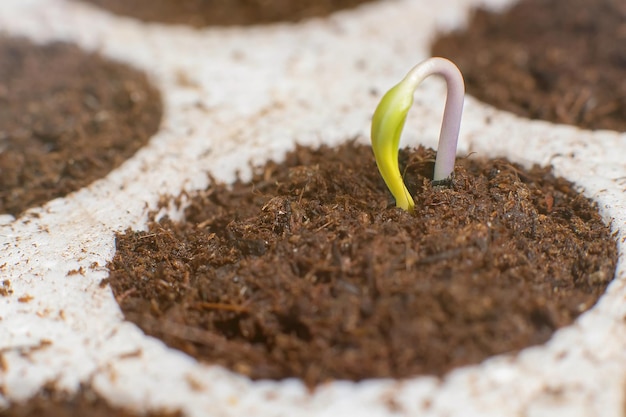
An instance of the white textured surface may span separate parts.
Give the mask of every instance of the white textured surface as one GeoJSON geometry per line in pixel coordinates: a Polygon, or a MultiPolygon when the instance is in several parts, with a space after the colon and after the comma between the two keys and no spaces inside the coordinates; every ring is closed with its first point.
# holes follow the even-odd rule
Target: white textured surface
{"type": "MultiPolygon", "coordinates": [[[[0,348],[8,369],[0,370],[1,401],[27,398],[49,380],[73,390],[80,381],[89,381],[111,402],[142,409],[164,406],[183,409],[189,416],[433,416],[621,417],[626,411],[626,278],[623,243],[626,238],[626,133],[594,132],[520,119],[467,99],[460,141],[460,153],[475,152],[483,156],[503,155],[522,163],[553,164],[558,174],[578,183],[587,195],[597,200],[606,220],[611,222],[620,242],[620,260],[616,278],[596,307],[556,334],[546,345],[527,349],[515,356],[495,357],[480,365],[457,370],[443,378],[416,378],[406,381],[374,380],[357,383],[334,382],[310,393],[297,381],[253,383],[223,369],[202,364],[143,335],[135,326],[125,322],[109,290],[97,284],[108,275],[104,267],[114,252],[114,231],[144,226],[147,207],[154,207],[159,195],[206,187],[206,170],[221,180],[232,180],[235,169],[246,169],[249,159],[260,162],[300,143],[336,143],[355,136],[367,142],[369,118],[381,94],[428,54],[428,43],[438,29],[462,25],[473,0],[387,1],[300,24],[200,30],[143,24],[65,0],[0,0],[0,30],[42,41],[66,39],[147,71],[164,96],[165,114],[160,133],[121,168],[86,188],[31,211],[20,218],[0,217],[0,279],[10,279],[14,295],[0,298],[0,348]],[[26,304],[17,298],[28,295],[34,298],[26,304]],[[179,82],[184,73],[193,86],[179,82]],[[67,275],[82,267],[85,274],[67,275]]],[[[428,80],[419,88],[402,143],[436,145],[444,87],[438,80],[428,80]]],[[[509,2],[493,0],[485,2],[497,7],[509,2]]]]}

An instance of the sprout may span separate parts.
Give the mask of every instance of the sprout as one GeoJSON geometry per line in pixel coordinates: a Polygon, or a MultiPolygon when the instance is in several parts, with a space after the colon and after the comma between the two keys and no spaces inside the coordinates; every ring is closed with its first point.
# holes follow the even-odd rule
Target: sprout
{"type": "Polygon", "coordinates": [[[439,182],[450,178],[453,172],[464,97],[464,84],[462,76],[458,68],[449,60],[437,57],[428,59],[415,66],[402,81],[388,91],[381,100],[373,116],[371,131],[371,138],[374,154],[378,168],[387,186],[396,200],[396,206],[412,212],[414,208],[414,202],[403,181],[398,164],[399,143],[407,114],[413,102],[413,94],[420,83],[427,77],[433,74],[443,75],[447,85],[447,94],[439,140],[434,172],[433,182],[439,182]]]}

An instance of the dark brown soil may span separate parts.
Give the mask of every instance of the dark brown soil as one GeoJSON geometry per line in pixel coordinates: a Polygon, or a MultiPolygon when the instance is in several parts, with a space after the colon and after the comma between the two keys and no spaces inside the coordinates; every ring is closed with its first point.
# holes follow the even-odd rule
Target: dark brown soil
{"type": "Polygon", "coordinates": [[[478,9],[466,30],[441,36],[433,45],[431,54],[450,58],[457,63],[465,77],[468,93],[487,103],[525,117],[575,125],[588,129],[608,129],[626,132],[626,25],[626,2],[621,0],[522,0],[505,13],[501,15],[478,9]]]}
{"type": "Polygon", "coordinates": [[[275,22],[294,22],[313,17],[326,16],[336,11],[355,7],[360,4],[370,2],[375,0],[80,0],[91,3],[117,14],[131,17],[150,22],[159,22],[169,24],[181,24],[197,27],[264,24],[275,22]]]}
{"type": "Polygon", "coordinates": [[[236,182],[232,187],[216,184],[191,198],[184,223],[164,219],[149,224],[149,231],[128,231],[117,236],[117,252],[110,265],[109,282],[126,318],[173,347],[210,362],[220,364],[255,378],[301,377],[310,386],[332,379],[358,380],[374,377],[400,378],[420,374],[442,374],[457,366],[477,363],[490,356],[545,342],[557,328],[567,325],[595,303],[613,277],[616,260],[616,243],[592,204],[574,190],[572,184],[542,168],[526,169],[503,160],[460,159],[450,188],[431,186],[434,151],[422,149],[401,152],[401,161],[417,204],[413,215],[396,208],[379,175],[369,147],[349,143],[338,148],[314,150],[300,147],[288,155],[285,164],[267,163],[249,183],[236,182]]]}
{"type": "MultiPolygon", "coordinates": [[[[111,406],[102,398],[91,389],[83,388],[77,394],[70,396],[64,393],[57,392],[52,389],[45,389],[35,397],[25,402],[12,404],[6,410],[0,410],[0,417],[139,417],[140,414],[111,406]]],[[[182,413],[178,412],[167,412],[164,411],[141,414],[147,417],[182,417],[182,413]]]]}
{"type": "Polygon", "coordinates": [[[54,198],[63,196],[105,176],[137,151],[157,131],[162,113],[160,95],[149,83],[144,74],[121,64],[109,61],[94,53],[83,52],[73,45],[57,43],[42,46],[33,44],[26,40],[0,36],[0,153],[0,213],[19,214],[28,208],[42,204],[54,198]]]}

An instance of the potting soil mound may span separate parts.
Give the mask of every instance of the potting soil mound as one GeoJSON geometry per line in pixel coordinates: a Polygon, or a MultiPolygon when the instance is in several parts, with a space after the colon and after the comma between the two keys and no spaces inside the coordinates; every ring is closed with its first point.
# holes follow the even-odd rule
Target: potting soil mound
{"type": "Polygon", "coordinates": [[[502,15],[478,9],[465,30],[441,36],[432,47],[432,54],[449,58],[457,63],[464,75],[468,93],[489,104],[525,117],[575,125],[587,129],[608,129],[626,132],[626,5],[625,0],[521,0],[502,15]]]}
{"type": "Polygon", "coordinates": [[[360,4],[370,2],[375,0],[227,0],[85,0],[80,0],[91,3],[117,14],[131,17],[150,22],[159,22],[169,24],[182,24],[197,27],[263,24],[282,21],[293,22],[308,18],[328,15],[336,11],[354,7],[360,4]]]}
{"type": "Polygon", "coordinates": [[[0,411],[0,417],[122,417],[182,417],[182,413],[178,412],[174,412],[160,411],[141,414],[111,406],[101,397],[91,389],[83,388],[74,395],[70,395],[47,388],[33,398],[24,402],[11,404],[8,408],[0,411]]]}
{"type": "Polygon", "coordinates": [[[375,377],[406,377],[422,374],[440,375],[457,366],[475,364],[492,355],[546,342],[556,329],[567,325],[595,303],[615,274],[616,243],[591,202],[578,193],[568,181],[553,176],[548,169],[536,167],[528,170],[504,160],[460,159],[451,186],[431,186],[434,152],[423,148],[401,151],[401,166],[417,204],[413,214],[396,208],[375,166],[371,148],[350,142],[336,148],[296,148],[282,165],[272,162],[257,170],[252,181],[228,185],[216,184],[190,198],[185,221],[177,223],[166,218],[150,223],[147,231],[127,231],[117,236],[117,251],[110,265],[109,282],[126,318],[167,344],[209,362],[222,365],[254,378],[301,378],[310,386],[333,379],[358,380],[375,377]]]}
{"type": "Polygon", "coordinates": [[[25,210],[74,191],[105,175],[135,153],[157,131],[162,113],[160,95],[149,83],[145,75],[120,63],[112,62],[94,53],[87,53],[70,44],[58,43],[37,46],[22,38],[0,37],[0,141],[0,213],[19,214],[25,210]]]}

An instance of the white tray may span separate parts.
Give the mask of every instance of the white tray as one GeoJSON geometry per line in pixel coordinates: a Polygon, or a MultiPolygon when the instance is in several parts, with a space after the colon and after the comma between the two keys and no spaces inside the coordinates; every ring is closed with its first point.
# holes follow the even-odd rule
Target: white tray
{"type": "MultiPolygon", "coordinates": [[[[0,30],[41,42],[62,39],[145,70],[163,94],[165,110],[161,129],[148,145],[113,173],[83,189],[32,210],[17,219],[0,215],[0,280],[9,279],[15,294],[0,298],[0,348],[8,368],[0,371],[0,403],[28,398],[51,380],[59,387],[74,391],[80,382],[89,382],[112,403],[142,410],[160,407],[181,408],[189,416],[428,416],[623,417],[626,392],[626,273],[623,260],[626,234],[626,134],[609,131],[591,131],[519,118],[467,98],[458,153],[474,152],[485,157],[504,156],[523,164],[552,164],[557,174],[576,182],[585,194],[598,202],[602,215],[618,234],[620,259],[615,279],[597,305],[570,326],[557,332],[548,343],[453,371],[443,378],[419,377],[404,381],[380,380],[329,383],[310,394],[298,380],[254,382],[221,368],[201,363],[144,334],[134,325],[125,321],[109,289],[98,286],[107,273],[105,266],[114,253],[114,233],[129,228],[144,228],[148,210],[155,207],[160,195],[205,188],[209,170],[218,180],[231,181],[237,169],[246,172],[250,159],[258,163],[280,156],[297,142],[305,144],[338,143],[354,136],[367,143],[370,117],[381,95],[429,53],[429,43],[438,31],[464,25],[471,5],[507,6],[505,0],[382,1],[305,23],[195,30],[180,26],[144,24],[68,0],[0,0],[0,30]],[[18,303],[19,296],[33,296],[31,302],[18,303]],[[83,267],[84,274],[67,275],[83,267]]],[[[418,90],[402,143],[436,146],[445,88],[441,81],[429,78],[418,90]]]]}

